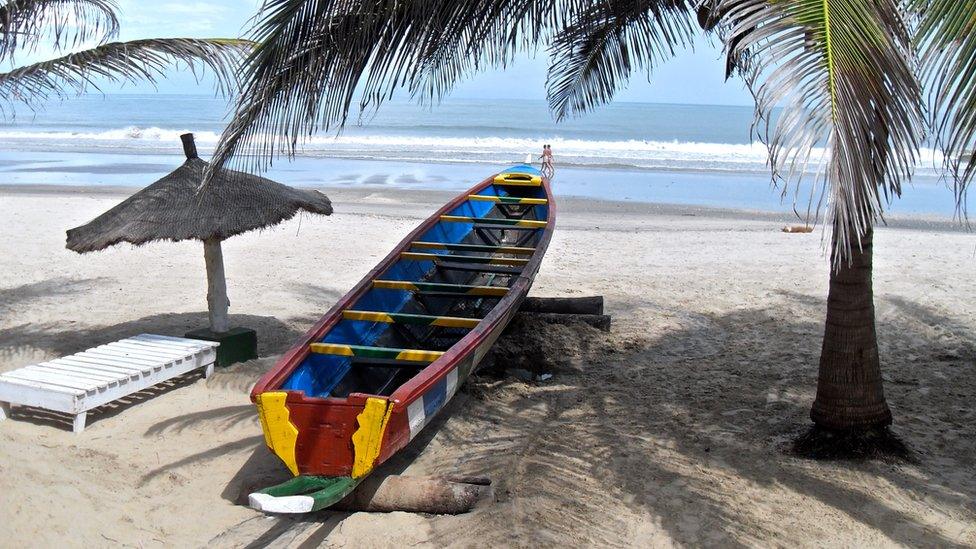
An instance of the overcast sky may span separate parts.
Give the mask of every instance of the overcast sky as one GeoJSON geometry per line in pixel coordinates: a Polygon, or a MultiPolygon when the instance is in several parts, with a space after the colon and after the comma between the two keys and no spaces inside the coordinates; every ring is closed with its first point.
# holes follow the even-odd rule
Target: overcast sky
{"type": "MultiPolygon", "coordinates": [[[[122,14],[122,39],[157,37],[218,37],[239,36],[247,27],[259,4],[257,0],[214,0],[199,2],[121,0],[122,14]]],[[[654,73],[652,81],[648,82],[645,74],[635,75],[628,89],[618,95],[620,101],[735,105],[751,105],[751,99],[739,80],[726,83],[723,78],[724,64],[717,49],[703,42],[692,51],[686,51],[654,73]]],[[[460,84],[450,97],[465,98],[501,98],[544,99],[544,85],[547,57],[542,51],[533,58],[526,57],[507,70],[480,74],[460,84]]],[[[210,93],[211,89],[206,85],[197,86],[190,75],[181,74],[160,85],[159,91],[163,93],[210,93]]],[[[106,93],[152,91],[149,86],[129,87],[107,86],[106,93]]]]}

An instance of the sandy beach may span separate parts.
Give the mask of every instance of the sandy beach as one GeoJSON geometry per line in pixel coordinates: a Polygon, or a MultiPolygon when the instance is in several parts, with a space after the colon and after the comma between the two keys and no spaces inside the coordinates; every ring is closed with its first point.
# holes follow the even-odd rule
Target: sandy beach
{"type": "MultiPolygon", "coordinates": [[[[411,446],[384,469],[415,474],[488,475],[494,482],[495,500],[465,516],[323,512],[301,517],[267,517],[240,504],[248,491],[284,480],[290,473],[266,448],[247,390],[281,353],[407,233],[448,198],[448,192],[326,189],[336,206],[333,217],[293,219],[275,229],[238,236],[224,243],[232,322],[258,329],[260,359],[224,369],[205,381],[197,373],[90,415],[87,431],[75,436],[66,417],[18,408],[0,427],[0,535],[33,546],[328,547],[479,546],[976,546],[976,311],[974,305],[976,238],[945,221],[895,220],[875,233],[875,293],[884,378],[897,433],[919,452],[920,464],[811,462],[787,455],[788,442],[806,426],[815,385],[828,280],[822,233],[786,234],[779,229],[791,220],[774,214],[573,199],[561,200],[557,230],[532,293],[543,296],[604,295],[614,322],[611,332],[552,333],[565,353],[546,383],[477,375],[411,446]]],[[[65,231],[107,210],[133,189],[0,187],[0,372],[144,332],[177,335],[206,324],[203,252],[199,242],[122,246],[82,256],[64,249],[65,231]]]]}

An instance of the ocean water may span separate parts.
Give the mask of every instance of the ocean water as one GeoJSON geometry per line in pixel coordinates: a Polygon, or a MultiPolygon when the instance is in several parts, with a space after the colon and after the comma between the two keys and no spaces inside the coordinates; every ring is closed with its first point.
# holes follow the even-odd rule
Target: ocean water
{"type": "MultiPolygon", "coordinates": [[[[319,186],[369,186],[460,190],[528,154],[538,155],[544,143],[551,144],[556,160],[555,191],[560,195],[779,211],[806,210],[812,193],[810,187],[783,190],[771,187],[764,146],[749,139],[753,113],[750,107],[616,103],[581,118],[555,124],[543,101],[449,99],[440,105],[425,108],[412,103],[390,103],[367,119],[355,119],[340,135],[322,133],[311,138],[294,160],[278,159],[267,176],[287,184],[319,186]]],[[[47,104],[41,111],[8,113],[0,126],[0,183],[145,186],[181,163],[180,133],[194,132],[202,157],[210,153],[225,123],[229,107],[223,99],[197,95],[92,95],[47,104]]],[[[933,168],[937,155],[925,150],[916,177],[890,209],[898,214],[950,216],[955,212],[952,194],[933,168]]]]}

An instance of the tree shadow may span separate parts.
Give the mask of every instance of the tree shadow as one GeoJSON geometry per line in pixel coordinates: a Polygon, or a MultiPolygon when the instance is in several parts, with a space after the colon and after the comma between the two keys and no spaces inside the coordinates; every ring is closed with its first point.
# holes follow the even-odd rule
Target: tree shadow
{"type": "MultiPolygon", "coordinates": [[[[492,477],[496,495],[494,504],[460,517],[429,517],[431,543],[442,545],[475,539],[479,545],[628,544],[657,541],[693,545],[751,546],[795,544],[798,530],[810,539],[835,539],[838,519],[863,525],[862,542],[965,547],[967,541],[923,520],[917,509],[925,507],[963,521],[976,517],[976,479],[966,472],[976,469],[976,418],[971,405],[976,379],[969,357],[973,356],[973,328],[950,313],[899,298],[882,298],[895,311],[878,320],[886,389],[899,432],[915,447],[924,449],[920,465],[810,461],[793,458],[783,450],[808,421],[822,334],[823,303],[802,294],[780,293],[783,302],[767,308],[738,310],[722,315],[689,313],[640,337],[589,330],[582,341],[555,331],[556,376],[548,383],[528,383],[508,378],[473,377],[431,425],[375,474],[397,474],[415,463],[421,470],[492,477]]],[[[144,486],[171,470],[232,454],[251,454],[221,492],[221,498],[240,504],[242,494],[281,482],[291,475],[257,435],[214,447],[148,472],[139,485],[144,486]]],[[[51,353],[64,354],[144,331],[181,334],[182,323],[205,320],[205,314],[151,316],[122,328],[93,329],[73,340],[70,331],[34,325],[0,337],[0,350],[28,341],[51,353]]],[[[325,511],[305,516],[244,521],[213,540],[254,539],[252,546],[297,544],[308,547],[324,542],[348,514],[325,511]]],[[[221,407],[159,422],[146,431],[146,437],[185,430],[195,423],[210,422],[219,430],[257,419],[250,405],[221,407]]],[[[207,383],[242,391],[274,362],[272,356],[221,370],[207,383]]],[[[279,330],[267,351],[282,352],[300,335],[292,324],[270,319],[265,329],[279,330]]],[[[244,317],[244,326],[266,317],[244,317]]]]}
{"type": "MultiPolygon", "coordinates": [[[[0,360],[6,360],[29,351],[38,351],[51,356],[62,356],[83,351],[87,349],[143,333],[149,333],[181,337],[188,331],[208,324],[208,316],[205,312],[159,314],[108,326],[68,326],[59,322],[21,324],[4,329],[0,334],[0,360]]],[[[258,332],[258,353],[262,356],[283,352],[302,333],[292,326],[273,317],[250,315],[230,315],[231,324],[253,328],[258,332]]]]}
{"type": "MultiPolygon", "coordinates": [[[[792,438],[806,426],[816,384],[816,367],[822,334],[822,302],[783,293],[783,303],[771,308],[740,310],[724,315],[695,314],[646,337],[633,338],[591,330],[580,340],[556,331],[550,335],[564,343],[549,383],[526,383],[515,379],[474,376],[427,430],[374,474],[397,474],[416,464],[423,471],[492,477],[496,498],[493,504],[459,517],[429,517],[430,542],[440,546],[471,539],[482,545],[628,544],[659,541],[691,545],[751,546],[795,544],[799,530],[810,539],[836,539],[838,520],[860,524],[872,543],[964,547],[968,541],[932,525],[921,515],[926,507],[953,517],[975,516],[976,480],[964,474],[972,465],[976,435],[971,411],[952,420],[953,410],[967,410],[976,375],[937,357],[944,355],[944,338],[914,334],[910,351],[882,342],[885,373],[896,380],[911,375],[915,386],[888,381],[889,398],[901,433],[916,447],[938,438],[942,446],[926,453],[920,465],[895,465],[872,462],[816,462],[794,458],[786,452],[792,438]],[[940,381],[947,377],[940,400],[928,399],[913,389],[940,381]],[[918,372],[918,360],[934,360],[940,367],[918,372]]],[[[245,521],[214,539],[253,539],[251,546],[275,545],[309,547],[323,543],[349,514],[324,511],[302,516],[279,516],[267,521],[245,521]]],[[[247,492],[286,480],[290,475],[257,437],[229,450],[253,452],[222,492],[223,499],[243,505],[247,492]]],[[[972,341],[970,328],[944,313],[903,300],[894,302],[901,314],[888,316],[883,329],[895,342],[919,322],[947,326],[962,340],[972,341]]],[[[240,412],[228,409],[226,422],[240,412]]],[[[161,428],[180,428],[173,420],[161,428]]]]}
{"type": "Polygon", "coordinates": [[[55,298],[80,293],[88,290],[107,279],[103,278],[95,278],[79,279],[63,277],[58,277],[37,282],[26,284],[11,288],[0,288],[0,313],[5,313],[21,306],[26,305],[38,300],[55,298]]]}
{"type": "MultiPolygon", "coordinates": [[[[676,543],[696,545],[795,544],[796,540],[780,523],[809,522],[812,516],[844,516],[893,543],[965,547],[964,540],[940,531],[912,511],[931,506],[948,515],[972,516],[976,487],[972,478],[960,483],[974,452],[974,422],[946,424],[956,436],[944,437],[941,454],[918,466],[896,466],[880,463],[823,463],[796,459],[783,452],[788,442],[806,423],[816,381],[816,363],[822,331],[818,311],[796,312],[814,304],[789,301],[779,308],[735,311],[688,330],[672,331],[641,341],[621,341],[612,335],[558,372],[550,385],[532,385],[510,380],[472,379],[472,396],[439,436],[439,443],[453,450],[427,458],[427,467],[461,467],[466,475],[488,474],[497,480],[498,503],[475,520],[432,519],[435,544],[447,543],[461,535],[485,543],[557,544],[566,542],[608,544],[635,543],[623,535],[631,526],[611,511],[623,505],[631,516],[658,523],[676,543]],[[784,490],[800,496],[811,508],[785,508],[772,496],[784,490]],[[677,347],[701,350],[693,360],[672,352],[677,347]],[[712,353],[715,328],[722,334],[721,347],[712,353]]],[[[897,388],[889,391],[897,425],[937,419],[949,410],[965,409],[968,391],[959,391],[937,402],[897,388]]],[[[888,352],[884,367],[896,377],[917,370],[914,360],[888,352]]],[[[940,339],[916,339],[918,352],[937,357],[941,349],[940,339]]],[[[926,445],[919,437],[939,437],[939,431],[910,428],[904,433],[914,445],[926,445]]],[[[830,522],[815,521],[808,527],[823,539],[831,539],[830,522]]],[[[972,368],[953,380],[971,390],[976,384],[972,368]]],[[[911,326],[896,321],[885,328],[894,334],[911,326]]],[[[914,373],[939,380],[937,372],[914,373]]]]}

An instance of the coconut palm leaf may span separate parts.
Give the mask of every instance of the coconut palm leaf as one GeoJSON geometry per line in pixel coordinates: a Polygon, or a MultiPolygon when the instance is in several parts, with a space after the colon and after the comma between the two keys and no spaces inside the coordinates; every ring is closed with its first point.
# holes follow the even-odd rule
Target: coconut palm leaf
{"type": "Polygon", "coordinates": [[[692,43],[697,17],[695,2],[679,0],[615,1],[595,3],[572,19],[554,39],[550,48],[550,64],[547,82],[547,93],[549,104],[557,119],[587,111],[612,99],[616,91],[627,82],[634,69],[645,68],[649,71],[655,64],[674,56],[676,50],[692,43]]]}
{"type": "Polygon", "coordinates": [[[837,262],[849,260],[851,249],[882,214],[887,201],[900,194],[902,181],[911,176],[922,137],[921,88],[914,71],[911,39],[898,0],[722,0],[718,7],[728,24],[728,40],[737,44],[729,54],[747,61],[746,80],[756,99],[757,122],[766,126],[759,136],[768,146],[775,183],[798,184],[813,166],[816,178],[824,185],[829,207],[828,216],[834,228],[834,257],[837,262]],[[773,109],[783,106],[779,119],[772,121],[773,109]],[[811,153],[823,146],[821,158],[811,153]]]}
{"type": "MultiPolygon", "coordinates": [[[[439,99],[466,76],[487,68],[507,65],[519,51],[534,51],[538,45],[553,41],[558,33],[590,19],[589,31],[601,28],[595,21],[601,16],[618,14],[618,18],[605,25],[623,28],[627,51],[637,53],[636,67],[648,63],[643,54],[664,56],[687,39],[693,15],[693,0],[644,0],[607,2],[609,8],[601,10],[588,0],[509,0],[477,1],[433,0],[414,2],[375,0],[361,2],[282,0],[267,0],[251,37],[260,44],[244,65],[242,91],[234,118],[219,142],[212,164],[214,170],[235,154],[249,158],[249,169],[262,170],[277,154],[292,155],[303,138],[316,131],[341,129],[356,105],[360,112],[369,112],[391,97],[397,88],[406,88],[417,100],[439,99]]],[[[573,79],[568,68],[554,77],[555,102],[580,109],[611,97],[602,91],[595,72],[573,79]]],[[[587,48],[582,32],[560,46],[578,68],[587,68],[572,51],[577,44],[587,48]]],[[[601,60],[588,66],[594,71],[624,65],[613,60],[613,46],[606,46],[601,60]]],[[[615,71],[613,89],[630,73],[615,71]]]]}
{"type": "Polygon", "coordinates": [[[231,156],[239,152],[253,160],[251,169],[260,170],[277,154],[293,154],[300,140],[315,131],[340,128],[346,121],[358,93],[360,110],[378,106],[401,85],[435,94],[448,89],[455,77],[471,68],[469,59],[483,56],[497,63],[516,41],[521,26],[519,6],[533,6],[530,0],[487,2],[439,0],[424,2],[402,2],[395,0],[372,0],[360,2],[289,0],[266,0],[250,36],[259,44],[245,62],[239,104],[216,149],[211,166],[215,171],[231,156]]]}
{"type": "Polygon", "coordinates": [[[176,38],[172,39],[148,39],[125,42],[113,42],[53,59],[25,66],[0,74],[0,101],[9,105],[18,101],[34,108],[38,102],[51,96],[62,97],[71,92],[80,93],[91,87],[98,89],[95,79],[105,79],[115,82],[147,81],[153,83],[165,75],[166,70],[176,64],[186,64],[195,74],[202,68],[209,69],[216,76],[219,90],[227,93],[235,84],[234,71],[242,54],[250,48],[250,42],[233,39],[199,39],[176,38]]]}
{"type": "Polygon", "coordinates": [[[73,47],[94,39],[103,42],[118,35],[119,23],[116,14],[118,7],[114,0],[8,0],[0,5],[0,60],[9,59],[18,50],[31,51],[41,40],[48,40],[56,50],[73,47]]]}
{"type": "Polygon", "coordinates": [[[916,35],[922,54],[923,80],[931,90],[930,101],[931,122],[937,143],[944,153],[945,167],[954,175],[957,206],[962,215],[966,216],[966,192],[969,184],[976,175],[976,163],[972,159],[976,144],[976,0],[916,0],[912,6],[921,13],[922,18],[916,35]]]}
{"type": "Polygon", "coordinates": [[[234,117],[218,144],[211,166],[215,171],[234,154],[250,158],[249,169],[262,170],[278,154],[293,155],[300,141],[313,132],[339,129],[345,124],[355,104],[363,112],[376,108],[399,88],[406,88],[416,97],[439,98],[466,75],[491,66],[505,66],[517,52],[531,49],[585,8],[583,0],[509,0],[477,1],[435,0],[404,2],[397,0],[370,0],[361,2],[290,0],[266,0],[251,36],[259,44],[245,64],[242,74],[242,89],[234,117]]]}

